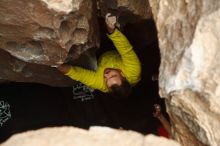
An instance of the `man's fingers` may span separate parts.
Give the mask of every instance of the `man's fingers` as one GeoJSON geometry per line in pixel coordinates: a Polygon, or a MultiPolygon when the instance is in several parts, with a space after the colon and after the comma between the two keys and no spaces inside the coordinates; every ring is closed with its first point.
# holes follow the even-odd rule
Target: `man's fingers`
{"type": "Polygon", "coordinates": [[[112,13],[107,13],[105,17],[107,19],[111,14],[112,13]]]}
{"type": "Polygon", "coordinates": [[[114,16],[109,17],[107,18],[107,22],[112,23],[116,23],[116,17],[114,16]]]}
{"type": "Polygon", "coordinates": [[[107,23],[116,23],[116,16],[114,16],[110,13],[107,13],[105,17],[107,23]]]}
{"type": "Polygon", "coordinates": [[[111,13],[107,13],[105,16],[105,18],[113,17],[117,17],[111,13]]]}
{"type": "Polygon", "coordinates": [[[155,109],[160,109],[160,105],[156,104],[154,104],[155,109]]]}

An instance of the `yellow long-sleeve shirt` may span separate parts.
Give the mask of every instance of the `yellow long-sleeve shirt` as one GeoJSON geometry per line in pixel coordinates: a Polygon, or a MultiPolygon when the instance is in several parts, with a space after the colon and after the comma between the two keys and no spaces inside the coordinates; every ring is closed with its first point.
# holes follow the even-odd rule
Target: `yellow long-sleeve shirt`
{"type": "Polygon", "coordinates": [[[117,50],[111,51],[109,51],[105,53],[99,58],[98,63],[98,69],[95,71],[89,70],[79,67],[75,66],[71,67],[71,68],[68,73],[64,74],[66,75],[73,79],[82,83],[94,89],[97,89],[103,92],[109,92],[109,90],[106,85],[104,81],[104,70],[107,68],[113,68],[122,70],[122,71],[129,83],[133,86],[140,80],[141,76],[141,66],[140,62],[131,45],[125,36],[117,29],[115,29],[115,30],[112,34],[107,36],[113,41],[113,42],[117,50]]]}

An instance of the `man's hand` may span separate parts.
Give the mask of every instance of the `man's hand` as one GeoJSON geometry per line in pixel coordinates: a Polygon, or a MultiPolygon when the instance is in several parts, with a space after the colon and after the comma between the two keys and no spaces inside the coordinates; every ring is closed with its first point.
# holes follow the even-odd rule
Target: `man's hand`
{"type": "Polygon", "coordinates": [[[63,64],[59,66],[58,65],[57,69],[64,74],[68,73],[71,68],[71,66],[66,64],[63,64]]]}
{"type": "Polygon", "coordinates": [[[171,133],[171,126],[169,122],[163,115],[161,112],[161,108],[159,104],[154,104],[155,112],[153,114],[154,117],[158,118],[158,119],[166,130],[168,133],[170,138],[171,136],[172,138],[171,133]]]}
{"type": "Polygon", "coordinates": [[[111,16],[111,13],[107,13],[105,17],[105,20],[107,27],[109,33],[113,33],[115,29],[116,21],[117,23],[116,16],[111,16]]]}
{"type": "Polygon", "coordinates": [[[162,113],[161,112],[161,108],[159,104],[154,104],[155,112],[153,114],[154,117],[159,118],[161,117],[162,113]]]}

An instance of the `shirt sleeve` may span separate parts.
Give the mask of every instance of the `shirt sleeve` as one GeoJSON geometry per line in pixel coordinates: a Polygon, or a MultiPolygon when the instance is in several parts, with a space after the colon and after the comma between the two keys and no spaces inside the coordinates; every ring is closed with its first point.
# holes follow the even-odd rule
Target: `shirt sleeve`
{"type": "Polygon", "coordinates": [[[115,31],[111,34],[107,36],[113,41],[113,42],[122,59],[123,65],[124,65],[125,75],[129,76],[128,77],[127,80],[133,85],[137,83],[140,80],[141,76],[141,64],[135,52],[134,51],[132,46],[126,37],[117,29],[115,29],[115,31]]]}
{"type": "Polygon", "coordinates": [[[70,70],[64,75],[66,75],[73,79],[74,80],[78,81],[94,89],[98,89],[100,88],[99,85],[100,87],[99,83],[100,85],[98,78],[98,73],[94,71],[90,70],[75,66],[72,66],[70,70]]]}

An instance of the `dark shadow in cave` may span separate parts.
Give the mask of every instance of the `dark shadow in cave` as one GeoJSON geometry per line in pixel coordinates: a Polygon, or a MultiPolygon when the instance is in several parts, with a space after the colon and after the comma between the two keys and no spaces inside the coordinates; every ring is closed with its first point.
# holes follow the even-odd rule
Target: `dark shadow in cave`
{"type": "MultiPolygon", "coordinates": [[[[162,107],[164,110],[163,100],[159,98],[158,91],[158,86],[157,82],[151,80],[152,75],[158,73],[160,58],[155,26],[153,20],[146,20],[136,24],[127,24],[124,28],[124,33],[129,39],[140,59],[142,63],[142,80],[134,87],[132,95],[128,99],[118,100],[110,97],[110,95],[95,91],[95,99],[83,102],[79,100],[73,100],[72,93],[72,87],[61,88],[57,87],[51,87],[39,84],[17,83],[0,84],[0,99],[10,103],[12,118],[5,123],[0,129],[0,143],[13,134],[16,133],[39,128],[57,126],[74,126],[82,128],[88,128],[89,126],[96,125],[107,126],[115,128],[119,128],[121,127],[125,129],[138,131],[144,134],[152,133],[156,133],[156,129],[160,123],[152,115],[154,103],[159,103],[163,105],[162,107]]],[[[101,46],[97,53],[98,55],[104,51],[114,48],[111,42],[105,35],[105,26],[104,21],[100,18],[101,36],[101,46]]]]}

